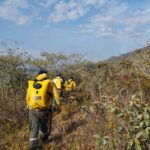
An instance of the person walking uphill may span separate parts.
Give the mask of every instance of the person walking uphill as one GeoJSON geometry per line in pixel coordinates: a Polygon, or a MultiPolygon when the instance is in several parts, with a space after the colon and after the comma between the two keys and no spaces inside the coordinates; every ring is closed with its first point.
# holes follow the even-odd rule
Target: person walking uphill
{"type": "Polygon", "coordinates": [[[60,94],[62,90],[62,83],[63,81],[61,77],[61,74],[57,74],[56,78],[53,79],[53,83],[54,82],[56,86],[59,91],[60,94]]]}
{"type": "Polygon", "coordinates": [[[66,94],[65,95],[67,96],[65,96],[68,102],[69,102],[69,98],[73,95],[76,89],[76,83],[73,78],[74,77],[70,77],[68,81],[65,82],[65,88],[66,94]]]}
{"type": "Polygon", "coordinates": [[[70,77],[69,79],[65,84],[66,91],[70,91],[68,92],[73,91],[76,89],[76,83],[73,78],[74,77],[70,77]]]}
{"type": "Polygon", "coordinates": [[[58,75],[53,79],[53,81],[55,84],[59,92],[61,100],[63,99],[64,93],[63,95],[65,88],[65,81],[64,77],[60,74],[56,74],[58,75]]]}
{"type": "Polygon", "coordinates": [[[30,150],[36,150],[38,146],[38,134],[41,140],[44,142],[48,139],[49,133],[51,129],[48,129],[52,127],[48,127],[49,119],[49,117],[52,122],[52,113],[51,109],[52,101],[53,96],[54,96],[56,101],[58,111],[59,109],[60,111],[60,100],[58,92],[56,87],[54,83],[49,79],[46,71],[44,70],[40,70],[35,80],[29,80],[28,83],[27,95],[26,96],[27,107],[29,110],[29,144],[30,150]]]}

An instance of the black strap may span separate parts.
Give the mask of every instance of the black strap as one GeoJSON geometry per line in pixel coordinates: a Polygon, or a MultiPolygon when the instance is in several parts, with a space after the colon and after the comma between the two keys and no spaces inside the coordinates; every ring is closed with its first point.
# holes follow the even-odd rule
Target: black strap
{"type": "Polygon", "coordinates": [[[50,96],[48,97],[53,97],[53,94],[49,92],[46,93],[50,96]]]}
{"type": "Polygon", "coordinates": [[[41,80],[35,79],[34,78],[34,82],[43,81],[49,79],[46,77],[41,80]]]}

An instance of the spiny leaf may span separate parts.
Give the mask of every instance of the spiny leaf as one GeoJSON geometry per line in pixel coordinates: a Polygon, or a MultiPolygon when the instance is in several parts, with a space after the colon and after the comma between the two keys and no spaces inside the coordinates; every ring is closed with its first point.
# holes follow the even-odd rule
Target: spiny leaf
{"type": "Polygon", "coordinates": [[[136,139],[140,138],[143,134],[143,131],[139,132],[136,134],[136,139]]]}
{"type": "Polygon", "coordinates": [[[142,150],[142,149],[141,145],[136,143],[135,146],[135,150],[142,150]]]}

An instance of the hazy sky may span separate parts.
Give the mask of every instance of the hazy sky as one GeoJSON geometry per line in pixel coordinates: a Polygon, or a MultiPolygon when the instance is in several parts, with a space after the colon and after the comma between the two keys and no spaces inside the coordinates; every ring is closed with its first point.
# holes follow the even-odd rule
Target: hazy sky
{"type": "Polygon", "coordinates": [[[34,55],[38,55],[42,51],[57,52],[55,53],[62,52],[68,54],[76,52],[82,53],[86,55],[88,59],[96,61],[103,60],[112,56],[116,56],[130,51],[143,46],[145,44],[146,40],[150,39],[150,0],[0,0],[0,40],[8,39],[13,40],[20,41],[24,43],[23,47],[27,49],[30,53],[34,55]]]}

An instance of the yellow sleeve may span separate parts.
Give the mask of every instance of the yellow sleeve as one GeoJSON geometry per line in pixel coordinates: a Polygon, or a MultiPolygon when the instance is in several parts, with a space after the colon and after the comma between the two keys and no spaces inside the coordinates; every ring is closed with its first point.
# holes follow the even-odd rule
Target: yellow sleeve
{"type": "Polygon", "coordinates": [[[53,84],[53,94],[56,101],[57,105],[60,105],[60,96],[56,86],[53,84]]]}
{"type": "Polygon", "coordinates": [[[59,105],[60,105],[60,96],[56,86],[53,82],[51,82],[49,90],[51,90],[48,92],[53,93],[54,99],[56,100],[56,104],[59,105]]]}

